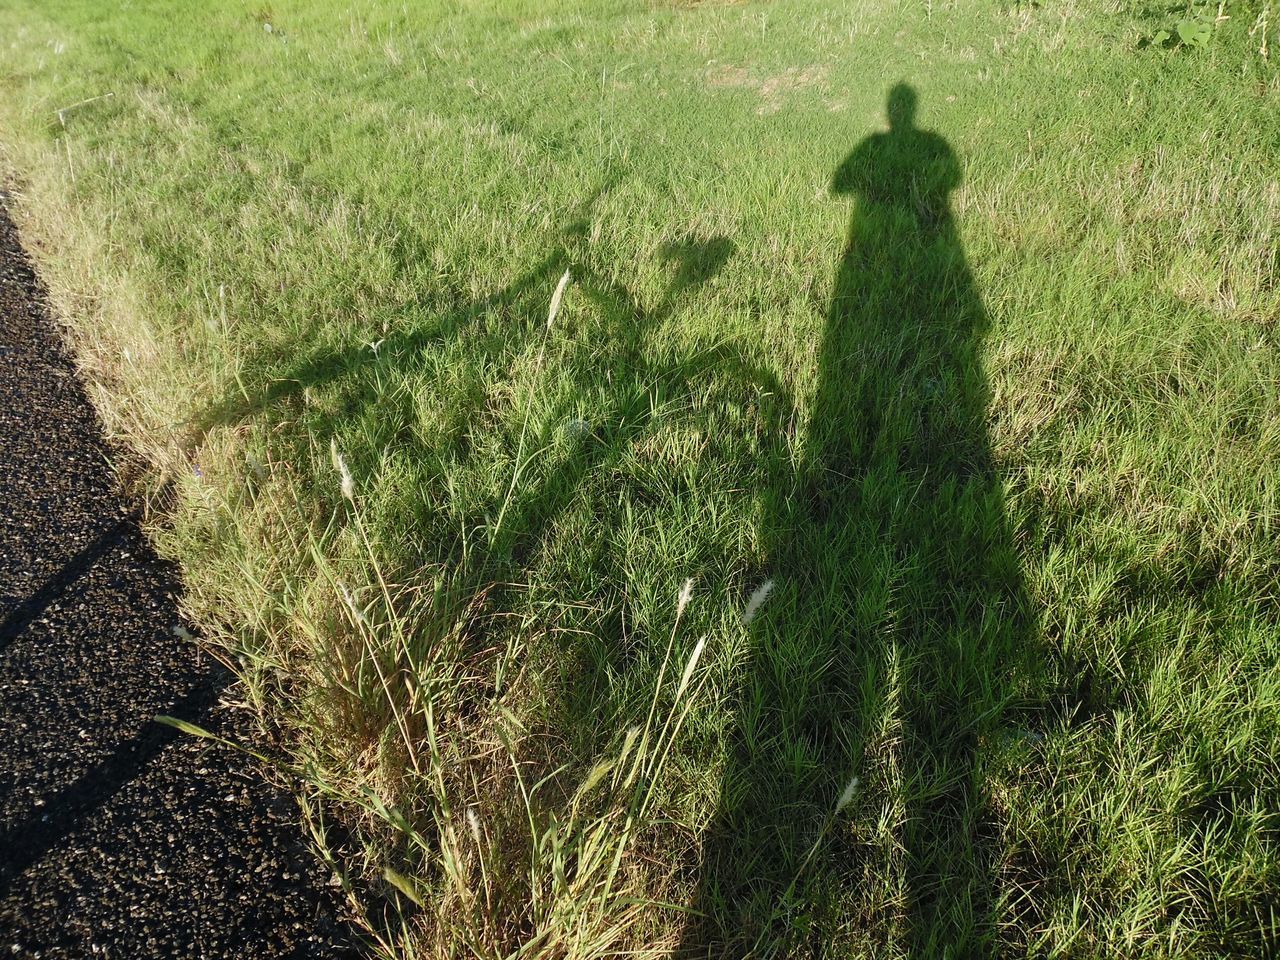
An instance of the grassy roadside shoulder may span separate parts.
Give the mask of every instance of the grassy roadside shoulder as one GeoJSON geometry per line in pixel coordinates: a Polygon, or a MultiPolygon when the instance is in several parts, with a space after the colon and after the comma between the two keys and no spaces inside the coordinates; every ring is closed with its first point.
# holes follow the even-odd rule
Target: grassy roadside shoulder
{"type": "Polygon", "coordinates": [[[1127,7],[774,3],[668,5],[236,3],[199,15],[160,1],[116,12],[69,0],[0,11],[4,163],[20,175],[18,209],[106,424],[151,463],[150,489],[171,485],[179,504],[156,543],[184,567],[190,614],[238,667],[254,709],[281,738],[314,824],[336,817],[354,828],[342,865],[388,956],[587,956],[708,946],[739,954],[941,955],[942,948],[1075,957],[1256,955],[1277,939],[1280,724],[1276,458],[1280,451],[1278,86],[1263,5],[1233,5],[1204,49],[1140,48],[1165,22],[1127,7]],[[884,122],[886,96],[898,81],[917,92],[920,117],[964,167],[948,256],[883,255],[909,275],[870,289],[879,319],[850,324],[840,302],[863,219],[838,192],[847,160],[884,122]],[[975,333],[937,349],[965,367],[904,361],[902,329],[952,302],[961,276],[975,333]],[[831,454],[869,416],[901,446],[831,454]],[[956,454],[911,447],[953,386],[939,445],[956,454]]]}

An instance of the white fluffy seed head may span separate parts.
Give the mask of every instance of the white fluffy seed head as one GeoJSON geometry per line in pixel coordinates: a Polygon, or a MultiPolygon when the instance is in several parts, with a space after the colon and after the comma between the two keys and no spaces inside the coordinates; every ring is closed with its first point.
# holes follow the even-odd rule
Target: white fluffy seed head
{"type": "Polygon", "coordinates": [[[837,813],[844,809],[852,800],[860,784],[858,776],[854,775],[847,784],[838,801],[836,808],[837,813]]]}
{"type": "Polygon", "coordinates": [[[559,311],[564,293],[571,279],[571,272],[567,268],[559,281],[552,296],[549,309],[547,324],[548,329],[551,327],[559,311]]]}
{"type": "Polygon", "coordinates": [[[774,588],[774,581],[771,579],[766,581],[753,592],[749,599],[742,616],[743,625],[748,625],[754,620],[760,609],[774,588]]]}
{"type": "Polygon", "coordinates": [[[334,467],[340,478],[340,489],[343,496],[349,500],[354,501],[354,481],[342,455],[337,449],[336,440],[331,440],[331,458],[334,467]]]}
{"type": "Polygon", "coordinates": [[[342,581],[337,581],[337,586],[339,594],[355,620],[367,625],[368,620],[364,612],[359,605],[354,595],[342,581]]]}
{"type": "Polygon", "coordinates": [[[693,587],[693,578],[689,578],[684,583],[678,597],[676,616],[680,618],[691,599],[693,587]]]}

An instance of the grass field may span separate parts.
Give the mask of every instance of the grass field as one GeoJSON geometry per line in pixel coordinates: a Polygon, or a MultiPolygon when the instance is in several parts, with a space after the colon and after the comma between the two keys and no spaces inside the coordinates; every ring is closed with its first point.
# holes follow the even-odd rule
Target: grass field
{"type": "Polygon", "coordinates": [[[1204,48],[1144,44],[1187,10],[1131,2],[653,2],[649,0],[223,3],[10,0],[0,11],[0,158],[17,177],[17,206],[108,423],[152,464],[140,481],[168,509],[152,524],[160,547],[184,566],[191,614],[246,678],[245,693],[374,934],[388,956],[587,957],[616,955],[899,957],[1263,957],[1280,946],[1280,167],[1279,9],[1268,1],[1192,7],[1215,25],[1204,48]]]}

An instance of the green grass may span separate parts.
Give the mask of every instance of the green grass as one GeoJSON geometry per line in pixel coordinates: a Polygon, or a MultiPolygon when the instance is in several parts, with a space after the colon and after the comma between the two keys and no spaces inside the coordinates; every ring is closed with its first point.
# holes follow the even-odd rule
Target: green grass
{"type": "Polygon", "coordinates": [[[1263,957],[1280,944],[1280,337],[1280,105],[1275,6],[1232,2],[1204,50],[1142,46],[1183,10],[1135,3],[653,2],[232,2],[220,5],[13,0],[0,11],[0,142],[19,183],[19,210],[106,420],[153,464],[146,488],[175,495],[154,537],[185,569],[190,612],[237,662],[322,843],[335,818],[350,828],[329,852],[387,955],[602,956],[626,949],[719,956],[1263,957]],[[747,598],[768,581],[774,588],[747,624],[747,598]],[[552,323],[549,301],[566,269],[572,277],[552,323]]]}

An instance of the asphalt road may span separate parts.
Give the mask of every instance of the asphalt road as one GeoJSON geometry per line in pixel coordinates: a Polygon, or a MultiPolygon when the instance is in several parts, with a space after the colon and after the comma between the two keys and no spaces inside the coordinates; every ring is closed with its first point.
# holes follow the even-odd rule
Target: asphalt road
{"type": "Polygon", "coordinates": [[[164,712],[234,735],[246,722],[224,701],[231,680],[225,669],[180,634],[177,572],[155,556],[114,482],[109,447],[49,319],[41,288],[7,215],[0,206],[0,958],[355,958],[357,939],[343,921],[340,892],[306,847],[294,805],[243,756],[153,723],[164,712]]]}

